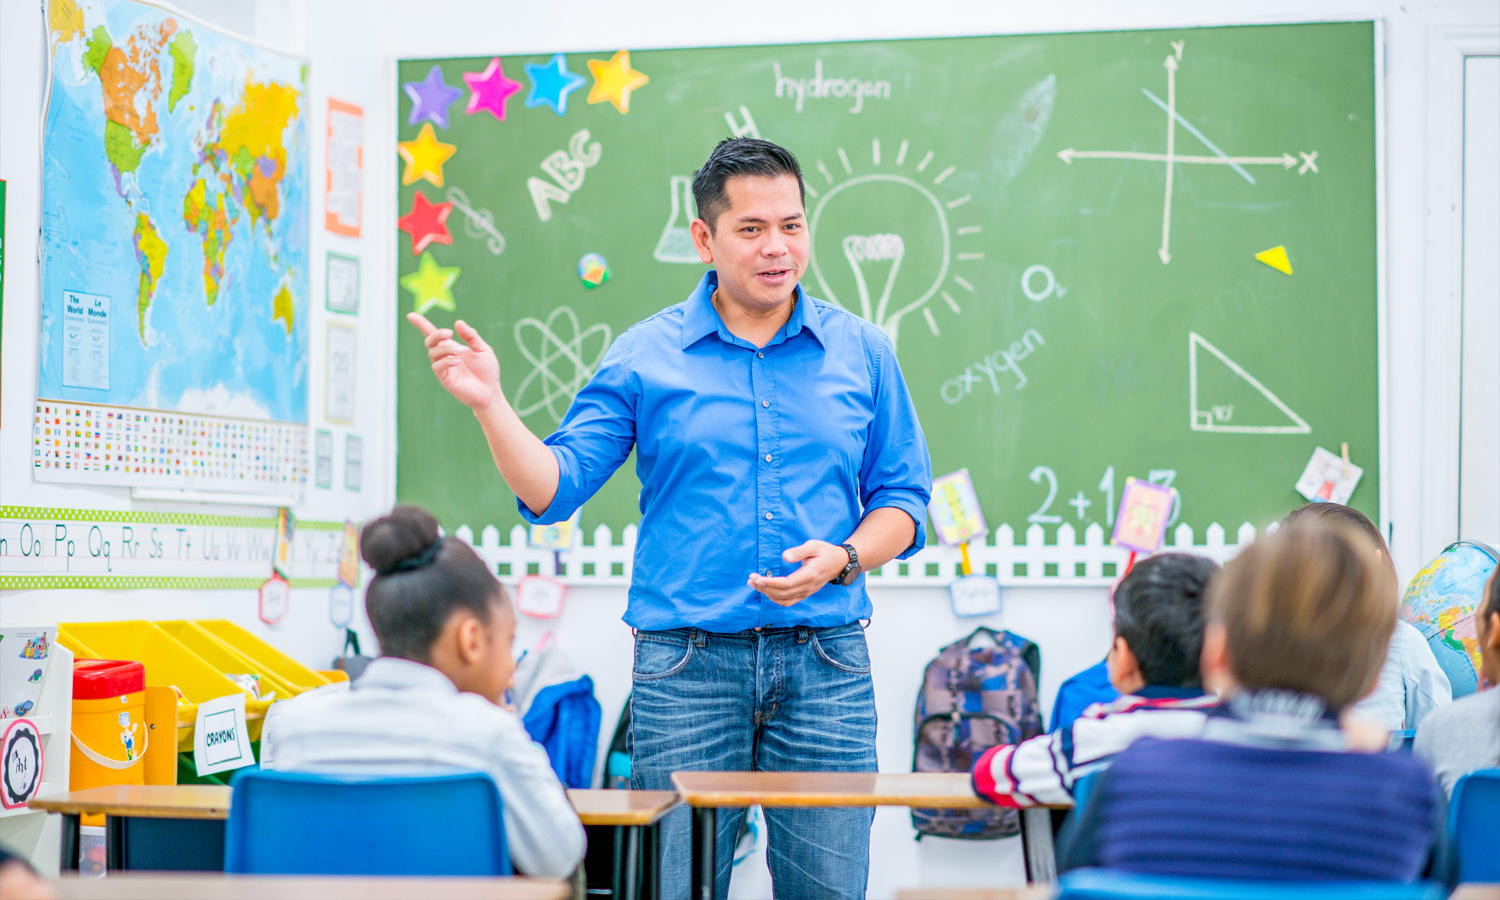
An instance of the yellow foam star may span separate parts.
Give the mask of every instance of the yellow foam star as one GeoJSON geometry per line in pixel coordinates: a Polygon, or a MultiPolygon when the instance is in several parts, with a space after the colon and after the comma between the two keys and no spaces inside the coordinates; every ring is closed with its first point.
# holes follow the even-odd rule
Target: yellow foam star
{"type": "Polygon", "coordinates": [[[399,281],[400,285],[412,293],[415,311],[423,313],[434,305],[455,313],[457,307],[450,289],[461,273],[461,267],[441,267],[429,251],[423,253],[419,263],[418,271],[401,277],[399,281]]]}
{"type": "Polygon", "coordinates": [[[425,123],[415,140],[397,143],[399,155],[407,163],[402,180],[402,185],[410,185],[422,178],[439,187],[444,185],[443,164],[456,153],[456,146],[438,141],[431,123],[425,123]]]}
{"type": "Polygon", "coordinates": [[[588,59],[588,67],[595,80],[587,99],[588,103],[595,104],[607,101],[612,103],[620,113],[626,114],[629,110],[631,92],[647,84],[650,79],[645,74],[631,68],[629,50],[620,50],[608,61],[588,59]]]}

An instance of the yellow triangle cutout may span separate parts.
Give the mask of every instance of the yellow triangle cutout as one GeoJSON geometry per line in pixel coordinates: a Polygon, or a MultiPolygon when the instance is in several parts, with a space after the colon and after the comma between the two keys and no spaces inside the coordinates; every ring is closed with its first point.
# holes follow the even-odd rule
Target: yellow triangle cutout
{"type": "Polygon", "coordinates": [[[1255,259],[1289,276],[1294,274],[1286,251],[1285,246],[1277,246],[1255,254],[1255,259]]]}

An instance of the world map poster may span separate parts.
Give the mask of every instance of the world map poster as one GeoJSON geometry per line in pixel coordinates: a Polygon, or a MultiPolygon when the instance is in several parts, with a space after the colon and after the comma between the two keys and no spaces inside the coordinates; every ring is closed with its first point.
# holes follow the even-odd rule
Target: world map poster
{"type": "Polygon", "coordinates": [[[306,62],[212,29],[171,9],[133,0],[49,0],[47,7],[50,70],[43,143],[40,370],[33,465],[38,480],[283,494],[305,482],[308,387],[309,193],[306,62]]]}

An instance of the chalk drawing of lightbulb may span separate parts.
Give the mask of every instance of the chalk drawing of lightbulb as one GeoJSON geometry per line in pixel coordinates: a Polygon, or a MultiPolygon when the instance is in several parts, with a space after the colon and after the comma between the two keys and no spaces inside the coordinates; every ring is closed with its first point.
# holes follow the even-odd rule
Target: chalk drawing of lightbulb
{"type": "MultiPolygon", "coordinates": [[[[821,296],[875,323],[896,343],[903,318],[918,311],[935,335],[941,330],[927,302],[940,293],[956,311],[962,308],[945,287],[955,260],[953,229],[949,221],[949,212],[971,201],[967,195],[943,201],[932,190],[911,176],[884,171],[854,176],[832,185],[816,200],[809,223],[814,242],[810,269],[821,296]]],[[[952,284],[972,290],[972,284],[958,276],[952,284]]],[[[963,260],[982,259],[983,253],[963,254],[963,260]]],[[[846,150],[839,148],[840,159],[847,159],[846,150]]],[[[964,233],[978,233],[978,225],[964,233]]],[[[819,171],[826,171],[825,164],[818,162],[819,171]]]]}
{"type": "Polygon", "coordinates": [[[942,332],[934,307],[959,316],[976,291],[977,267],[984,258],[982,232],[974,194],[956,184],[982,184],[988,191],[982,199],[991,206],[1002,201],[1004,188],[1025,168],[1046,131],[1056,98],[1056,76],[1048,75],[1025,88],[1003,112],[976,152],[978,181],[961,177],[949,183],[959,168],[938,160],[938,151],[914,147],[909,139],[886,144],[872,139],[868,156],[838,146],[834,164],[820,158],[806,175],[806,192],[813,205],[809,224],[814,244],[809,270],[822,297],[860,315],[882,328],[896,344],[904,318],[918,313],[934,336],[942,332]]]}

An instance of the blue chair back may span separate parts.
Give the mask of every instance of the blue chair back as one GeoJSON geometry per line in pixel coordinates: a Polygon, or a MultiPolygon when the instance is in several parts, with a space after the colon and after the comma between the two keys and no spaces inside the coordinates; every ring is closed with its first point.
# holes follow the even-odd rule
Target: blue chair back
{"type": "Polygon", "coordinates": [[[1461,777],[1456,783],[1450,799],[1448,829],[1451,843],[1458,855],[1459,882],[1500,883],[1500,819],[1500,767],[1473,771],[1461,777]]]}
{"type": "Polygon", "coordinates": [[[1104,771],[1102,768],[1091,772],[1077,779],[1073,786],[1074,809],[1081,815],[1082,811],[1087,805],[1090,796],[1104,771]]]}
{"type": "Polygon", "coordinates": [[[1143,875],[1098,868],[1084,868],[1065,873],[1059,880],[1058,900],[1442,900],[1449,894],[1443,886],[1435,883],[1412,883],[1357,881],[1284,882],[1263,880],[1245,881],[1224,879],[1180,878],[1143,875]]]}
{"type": "Polygon", "coordinates": [[[502,801],[493,779],[479,772],[391,777],[328,775],[262,770],[246,772],[232,779],[233,794],[225,841],[225,872],[240,874],[427,876],[496,876],[513,874],[504,834],[502,801]]]}

